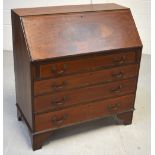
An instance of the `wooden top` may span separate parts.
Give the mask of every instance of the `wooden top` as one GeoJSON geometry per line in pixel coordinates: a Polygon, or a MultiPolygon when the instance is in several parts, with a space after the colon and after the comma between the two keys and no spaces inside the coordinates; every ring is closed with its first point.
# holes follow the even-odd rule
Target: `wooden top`
{"type": "Polygon", "coordinates": [[[141,47],[142,45],[141,41],[138,34],[136,27],[131,14],[130,10],[115,4],[104,4],[100,5],[81,5],[81,7],[77,6],[54,7],[31,9],[19,9],[14,11],[22,16],[23,31],[24,31],[27,44],[31,57],[31,61],[40,60],[54,58],[84,54],[110,50],[117,49],[137,47],[141,47]],[[65,12],[65,14],[56,14],[56,8],[63,8],[60,13],[65,12]],[[77,13],[67,13],[68,8],[72,8],[68,12],[79,12],[77,13]]]}
{"type": "Polygon", "coordinates": [[[98,11],[115,10],[119,10],[126,9],[128,8],[112,3],[108,3],[104,4],[93,4],[89,5],[91,4],[85,5],[73,5],[59,6],[43,7],[31,8],[27,8],[13,9],[14,12],[20,16],[38,15],[47,14],[55,14],[66,13],[81,12],[98,11]]]}

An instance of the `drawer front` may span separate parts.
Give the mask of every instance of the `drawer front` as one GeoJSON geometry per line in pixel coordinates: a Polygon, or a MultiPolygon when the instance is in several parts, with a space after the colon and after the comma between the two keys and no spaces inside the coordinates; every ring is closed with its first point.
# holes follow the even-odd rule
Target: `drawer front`
{"type": "Polygon", "coordinates": [[[35,130],[38,131],[49,129],[53,129],[60,128],[66,126],[84,121],[85,121],[101,117],[115,114],[123,112],[130,110],[133,110],[134,106],[134,96],[132,93],[131,95],[119,97],[117,98],[105,100],[104,101],[102,100],[95,102],[90,103],[65,109],[60,111],[46,113],[44,114],[35,115],[35,130]]]}
{"type": "Polygon", "coordinates": [[[137,76],[139,66],[135,64],[134,65],[130,65],[126,66],[117,67],[110,69],[101,70],[93,72],[85,73],[82,74],[69,76],[52,79],[37,81],[34,82],[34,94],[35,96],[47,93],[54,92],[58,92],[62,91],[76,88],[80,88],[93,85],[98,84],[104,83],[112,81],[125,79],[130,78],[137,76]]]}
{"type": "Polygon", "coordinates": [[[56,110],[61,109],[67,106],[72,106],[70,105],[82,103],[89,102],[93,100],[104,99],[109,97],[113,97],[123,95],[129,93],[135,92],[136,88],[136,78],[133,79],[131,79],[114,82],[106,84],[98,85],[90,87],[86,87],[81,89],[77,89],[74,91],[70,91],[55,93],[51,93],[50,95],[38,96],[34,98],[35,113],[36,112],[42,112],[48,110],[56,110]]]}
{"type": "Polygon", "coordinates": [[[50,78],[62,76],[77,73],[82,72],[86,72],[88,71],[101,69],[113,66],[117,66],[122,65],[133,63],[135,62],[135,52],[121,52],[123,53],[112,54],[96,56],[92,56],[88,58],[84,58],[72,60],[56,62],[45,64],[40,65],[39,74],[39,78],[50,78]]]}

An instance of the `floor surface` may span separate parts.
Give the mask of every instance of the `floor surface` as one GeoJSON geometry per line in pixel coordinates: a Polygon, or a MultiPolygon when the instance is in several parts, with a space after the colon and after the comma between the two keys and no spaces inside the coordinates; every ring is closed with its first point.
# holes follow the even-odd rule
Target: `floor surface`
{"type": "Polygon", "coordinates": [[[132,125],[127,126],[121,125],[117,125],[115,121],[111,118],[94,121],[57,131],[53,135],[49,140],[49,141],[44,144],[42,149],[37,151],[33,152],[31,148],[31,144],[28,131],[25,124],[17,121],[16,113],[15,98],[15,87],[14,78],[13,61],[12,52],[4,51],[4,88],[4,127],[4,155],[43,155],[150,155],[150,71],[150,55],[143,55],[141,65],[140,74],[135,105],[135,109],[132,125]]]}

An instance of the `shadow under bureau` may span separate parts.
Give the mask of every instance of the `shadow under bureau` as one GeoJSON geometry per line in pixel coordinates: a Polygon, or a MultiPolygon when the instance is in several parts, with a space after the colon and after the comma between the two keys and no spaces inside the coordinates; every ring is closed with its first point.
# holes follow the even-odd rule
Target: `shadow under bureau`
{"type": "Polygon", "coordinates": [[[24,120],[29,128],[32,141],[33,150],[40,149],[45,140],[57,129],[103,117],[112,116],[120,120],[125,124],[131,124],[132,120],[137,84],[142,48],[142,44],[137,31],[130,9],[116,4],[98,4],[94,5],[87,5],[67,6],[51,7],[16,9],[11,10],[12,20],[13,42],[16,94],[17,115],[19,120],[24,120]]]}

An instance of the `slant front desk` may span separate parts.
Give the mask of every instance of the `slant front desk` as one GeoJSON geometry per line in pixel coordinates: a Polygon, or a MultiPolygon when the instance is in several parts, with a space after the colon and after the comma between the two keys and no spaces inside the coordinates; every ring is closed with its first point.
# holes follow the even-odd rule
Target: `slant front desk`
{"type": "Polygon", "coordinates": [[[13,49],[14,55],[15,80],[16,84],[16,102],[18,119],[25,121],[29,129],[32,141],[32,146],[33,150],[40,149],[45,140],[57,129],[109,116],[113,116],[127,125],[131,124],[133,115],[138,76],[142,49],[142,44],[135,25],[130,9],[116,4],[97,4],[95,5],[87,5],[67,6],[51,7],[16,9],[12,10],[13,49]]]}

